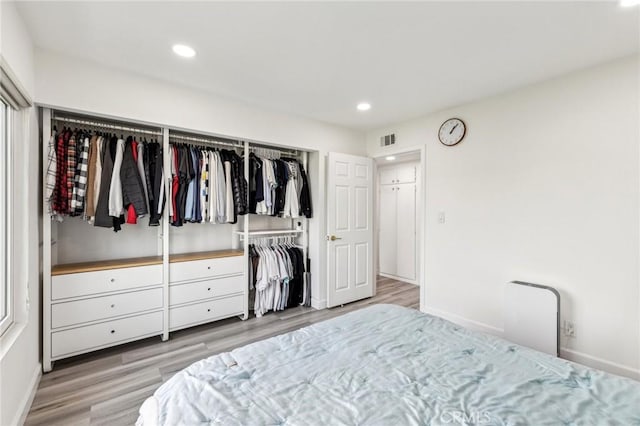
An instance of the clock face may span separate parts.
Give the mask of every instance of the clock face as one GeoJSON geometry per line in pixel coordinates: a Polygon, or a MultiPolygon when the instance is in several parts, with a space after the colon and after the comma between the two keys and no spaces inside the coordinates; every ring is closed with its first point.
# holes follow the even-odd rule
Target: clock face
{"type": "Polygon", "coordinates": [[[455,145],[461,141],[464,137],[466,132],[466,128],[465,123],[461,120],[457,118],[451,118],[443,123],[440,128],[438,136],[442,144],[447,146],[451,146],[455,145]]]}

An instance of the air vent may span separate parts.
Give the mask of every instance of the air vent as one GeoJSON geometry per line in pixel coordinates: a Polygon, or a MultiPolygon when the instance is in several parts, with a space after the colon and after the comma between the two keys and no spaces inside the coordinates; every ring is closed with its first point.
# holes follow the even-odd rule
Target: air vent
{"type": "Polygon", "coordinates": [[[396,140],[395,134],[391,133],[393,134],[386,135],[381,137],[380,140],[380,146],[384,147],[385,146],[394,145],[396,140]]]}

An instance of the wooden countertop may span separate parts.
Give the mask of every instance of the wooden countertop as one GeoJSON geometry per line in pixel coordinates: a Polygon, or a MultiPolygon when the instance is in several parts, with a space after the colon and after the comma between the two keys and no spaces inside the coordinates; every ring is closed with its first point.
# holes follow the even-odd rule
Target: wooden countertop
{"type": "MultiPolygon", "coordinates": [[[[51,274],[53,276],[86,272],[145,266],[162,264],[162,256],[151,256],[147,257],[142,257],[77,263],[63,264],[53,266],[51,274]]],[[[176,254],[170,255],[170,263],[174,263],[201,260],[240,256],[244,254],[243,250],[230,250],[223,250],[176,254]]]]}
{"type": "Polygon", "coordinates": [[[187,253],[177,254],[170,255],[170,263],[174,263],[190,261],[222,258],[229,257],[242,256],[245,252],[242,250],[227,249],[229,250],[222,250],[202,252],[187,253]]]}

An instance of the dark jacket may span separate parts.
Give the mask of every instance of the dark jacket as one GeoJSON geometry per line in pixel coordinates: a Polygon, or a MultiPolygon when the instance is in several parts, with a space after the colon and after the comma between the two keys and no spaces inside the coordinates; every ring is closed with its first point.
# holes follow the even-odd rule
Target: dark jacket
{"type": "Polygon", "coordinates": [[[133,137],[129,137],[126,141],[120,175],[123,197],[123,207],[128,210],[129,205],[133,205],[137,216],[140,216],[148,214],[147,204],[145,196],[143,184],[134,157],[131,143],[133,137]]]}
{"type": "MultiPolygon", "coordinates": [[[[159,226],[162,213],[158,213],[158,204],[161,196],[160,192],[162,181],[162,169],[163,165],[162,152],[162,148],[160,144],[156,142],[145,143],[143,151],[143,159],[145,174],[145,178],[147,183],[149,202],[149,226],[159,226]]],[[[166,200],[163,200],[163,207],[166,200]]]]}
{"type": "Polygon", "coordinates": [[[231,176],[234,206],[234,217],[233,224],[237,221],[236,215],[246,215],[248,212],[248,186],[247,182],[244,178],[244,163],[239,155],[235,151],[227,150],[221,150],[220,153],[222,157],[223,161],[229,161],[231,164],[231,176]]]}
{"type": "Polygon", "coordinates": [[[312,218],[312,208],[310,192],[309,183],[306,173],[301,163],[299,167],[302,177],[303,187],[300,196],[300,213],[307,218],[312,218]]]}
{"type": "Polygon", "coordinates": [[[109,216],[109,193],[113,171],[115,155],[117,147],[117,136],[112,136],[103,148],[103,152],[98,154],[102,156],[102,169],[100,189],[99,191],[94,226],[112,228],[117,232],[121,230],[121,226],[124,222],[124,216],[116,217],[109,216]]]}

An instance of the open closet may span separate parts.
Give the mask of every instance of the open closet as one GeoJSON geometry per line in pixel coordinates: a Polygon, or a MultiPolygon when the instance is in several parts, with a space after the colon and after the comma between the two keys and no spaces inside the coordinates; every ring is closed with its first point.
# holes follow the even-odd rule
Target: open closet
{"type": "Polygon", "coordinates": [[[43,370],[52,371],[52,361],[156,335],[167,341],[172,331],[236,316],[246,319],[253,313],[259,316],[267,312],[307,304],[310,298],[308,246],[308,221],[312,216],[306,153],[233,138],[205,135],[129,121],[114,120],[56,110],[42,109],[43,188],[43,370]],[[259,274],[264,269],[270,273],[266,285],[259,274]],[[278,280],[271,270],[276,260],[278,280]]]}

